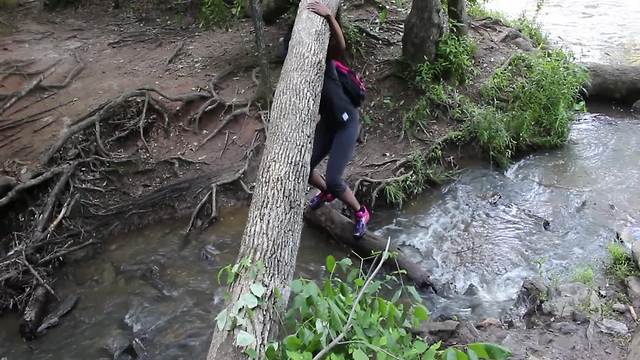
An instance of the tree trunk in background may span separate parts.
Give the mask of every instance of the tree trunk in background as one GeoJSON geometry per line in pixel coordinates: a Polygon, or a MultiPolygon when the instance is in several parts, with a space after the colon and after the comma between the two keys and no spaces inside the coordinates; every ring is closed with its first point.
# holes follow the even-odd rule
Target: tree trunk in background
{"type": "MultiPolygon", "coordinates": [[[[326,20],[306,10],[307,1],[303,0],[300,4],[288,55],[285,61],[275,95],[270,117],[269,133],[258,174],[258,179],[238,257],[238,263],[263,264],[264,268],[252,274],[251,267],[241,269],[231,286],[226,309],[228,314],[238,310],[241,296],[252,296],[251,285],[260,284],[266,289],[260,297],[260,304],[251,310],[251,317],[245,314],[248,320],[244,326],[228,326],[221,330],[215,326],[207,360],[245,358],[244,349],[234,345],[240,337],[254,341],[250,345],[257,353],[257,358],[262,359],[269,340],[275,339],[279,327],[277,320],[285,310],[289,295],[289,285],[293,277],[302,228],[302,219],[314,128],[317,117],[329,36],[329,28],[326,20]]],[[[335,14],[339,0],[324,0],[335,14]]]]}
{"type": "Polygon", "coordinates": [[[436,53],[437,45],[443,33],[442,9],[440,0],[413,0],[411,10],[405,21],[404,33],[402,41],[403,47],[403,55],[411,64],[416,65],[423,63],[426,60],[434,60],[436,53]]]}
{"type": "Polygon", "coordinates": [[[251,0],[251,11],[255,34],[255,40],[259,61],[261,77],[260,78],[258,88],[256,94],[258,99],[264,100],[268,104],[271,102],[272,94],[271,82],[269,64],[265,47],[264,34],[264,23],[262,15],[262,8],[259,0],[251,0]]]}
{"type": "Polygon", "coordinates": [[[468,34],[468,20],[466,8],[466,0],[448,0],[448,8],[447,10],[450,21],[452,24],[452,30],[456,35],[461,36],[468,34]]]}

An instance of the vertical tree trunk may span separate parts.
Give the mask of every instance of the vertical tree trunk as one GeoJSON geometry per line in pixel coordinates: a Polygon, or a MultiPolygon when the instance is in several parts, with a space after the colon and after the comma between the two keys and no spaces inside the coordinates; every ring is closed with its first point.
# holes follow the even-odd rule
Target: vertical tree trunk
{"type": "MultiPolygon", "coordinates": [[[[220,359],[227,360],[245,358],[243,352],[249,348],[255,350],[259,359],[263,358],[269,340],[273,340],[277,334],[279,326],[276,322],[286,307],[289,295],[289,285],[293,276],[302,227],[302,219],[314,127],[318,114],[319,102],[329,36],[329,30],[326,20],[306,10],[308,0],[303,0],[300,4],[289,49],[276,90],[270,118],[269,134],[258,174],[258,179],[238,257],[239,270],[230,288],[230,294],[226,309],[218,316],[207,360],[220,359]],[[259,298],[258,305],[245,306],[247,298],[259,298]],[[244,347],[235,346],[240,339],[249,346],[244,347]]],[[[334,13],[338,6],[338,0],[324,0],[334,13]]]]}
{"type": "Polygon", "coordinates": [[[403,45],[403,55],[411,64],[416,65],[434,59],[436,54],[437,45],[443,33],[442,10],[440,0],[413,0],[411,10],[405,21],[405,27],[402,41],[403,45]]]}
{"type": "Polygon", "coordinates": [[[467,35],[468,31],[468,21],[466,7],[466,0],[448,0],[448,9],[447,9],[450,22],[452,25],[452,30],[455,34],[460,36],[467,35]]]}
{"type": "Polygon", "coordinates": [[[271,102],[272,91],[269,64],[265,50],[264,31],[264,24],[260,0],[251,0],[251,10],[255,34],[255,40],[259,61],[260,71],[261,75],[256,95],[260,99],[265,100],[267,104],[271,102]]]}

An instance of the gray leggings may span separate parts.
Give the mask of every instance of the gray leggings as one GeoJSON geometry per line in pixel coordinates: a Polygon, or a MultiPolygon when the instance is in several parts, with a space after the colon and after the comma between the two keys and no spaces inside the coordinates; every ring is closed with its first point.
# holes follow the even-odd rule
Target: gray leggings
{"type": "Polygon", "coordinates": [[[352,158],[359,133],[360,124],[357,111],[353,111],[350,115],[349,119],[346,124],[338,125],[332,125],[328,119],[321,119],[316,126],[314,138],[313,150],[311,158],[311,172],[329,154],[325,177],[328,192],[339,198],[347,189],[347,185],[343,180],[343,176],[347,165],[352,158]]]}

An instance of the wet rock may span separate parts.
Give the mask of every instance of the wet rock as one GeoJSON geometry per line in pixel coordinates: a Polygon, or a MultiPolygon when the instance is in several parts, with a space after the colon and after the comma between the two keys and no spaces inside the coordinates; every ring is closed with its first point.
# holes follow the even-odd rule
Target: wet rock
{"type": "Polygon", "coordinates": [[[452,320],[439,321],[441,322],[433,321],[426,323],[422,333],[427,333],[433,335],[449,335],[455,332],[458,328],[460,324],[459,322],[452,320]]]}
{"type": "Polygon", "coordinates": [[[492,318],[488,318],[477,324],[478,329],[479,328],[499,327],[503,324],[502,323],[499,319],[492,318]]]}
{"type": "Polygon", "coordinates": [[[575,311],[572,316],[573,321],[580,324],[585,323],[589,320],[587,315],[584,312],[580,311],[575,311]]]}
{"type": "Polygon", "coordinates": [[[551,324],[551,328],[561,333],[562,334],[569,335],[577,332],[580,328],[576,324],[569,322],[557,322],[559,323],[555,323],[551,324]]]}
{"type": "Polygon", "coordinates": [[[617,312],[620,313],[626,313],[627,311],[627,306],[623,304],[619,303],[616,303],[612,305],[612,309],[617,312]]]}
{"type": "Polygon", "coordinates": [[[65,298],[56,308],[55,310],[46,316],[39,327],[38,326],[37,332],[39,335],[44,333],[47,329],[58,325],[61,318],[68,313],[74,308],[78,301],[79,297],[78,295],[70,295],[65,298]]]}
{"type": "Polygon", "coordinates": [[[464,294],[466,296],[474,296],[478,295],[479,291],[479,289],[473,284],[469,284],[469,285],[465,291],[464,294]]]}
{"type": "Polygon", "coordinates": [[[16,179],[12,177],[6,176],[0,176],[0,197],[2,197],[7,194],[7,193],[13,189],[17,183],[16,179]]]}
{"type": "Polygon", "coordinates": [[[632,243],[631,250],[632,248],[632,256],[637,267],[640,269],[640,238],[632,243]]]}
{"type": "Polygon", "coordinates": [[[208,261],[212,261],[216,255],[220,254],[220,251],[215,248],[214,246],[210,245],[206,245],[203,249],[201,253],[201,257],[205,260],[208,261]]]}
{"type": "Polygon", "coordinates": [[[537,277],[530,279],[526,279],[523,283],[512,309],[512,314],[521,317],[534,313],[544,301],[548,300],[548,293],[549,291],[542,278],[537,277]]]}
{"type": "Polygon", "coordinates": [[[536,49],[533,46],[530,41],[524,38],[518,38],[511,41],[512,44],[521,50],[526,52],[530,52],[536,49]]]}
{"type": "Polygon", "coordinates": [[[595,291],[580,283],[563,284],[554,289],[550,293],[550,299],[541,305],[544,313],[550,315],[560,318],[572,318],[576,312],[599,312],[601,307],[601,301],[595,291]]]}
{"type": "Polygon", "coordinates": [[[610,319],[603,319],[602,321],[596,322],[598,326],[603,333],[614,335],[618,335],[622,336],[627,335],[629,331],[626,325],[618,321],[610,319]]]}
{"type": "Polygon", "coordinates": [[[635,102],[634,102],[632,106],[632,110],[635,112],[640,112],[640,99],[635,102]]]}
{"type": "Polygon", "coordinates": [[[105,349],[113,359],[119,359],[124,353],[131,344],[130,337],[127,332],[121,329],[114,329],[112,333],[108,335],[104,344],[103,345],[103,349],[105,349]]]}
{"type": "Polygon", "coordinates": [[[457,336],[461,341],[461,343],[467,344],[477,342],[480,338],[480,334],[476,327],[472,323],[468,321],[463,321],[458,328],[457,332],[457,336]]]}
{"type": "Polygon", "coordinates": [[[627,293],[631,301],[634,306],[640,306],[640,278],[634,276],[630,276],[625,279],[626,289],[627,287],[627,293]]]}
{"type": "Polygon", "coordinates": [[[548,220],[544,219],[543,222],[543,228],[545,231],[549,231],[550,229],[550,222],[548,220]]]}

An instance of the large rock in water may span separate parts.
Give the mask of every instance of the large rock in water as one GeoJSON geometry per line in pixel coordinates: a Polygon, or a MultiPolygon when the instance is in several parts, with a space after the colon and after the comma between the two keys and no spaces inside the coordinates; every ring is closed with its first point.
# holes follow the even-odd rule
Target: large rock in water
{"type": "Polygon", "coordinates": [[[550,299],[542,305],[543,312],[550,315],[561,318],[573,318],[575,313],[594,312],[599,312],[601,307],[601,301],[596,293],[585,285],[580,283],[569,283],[560,285],[552,290],[550,294],[550,299]]]}

